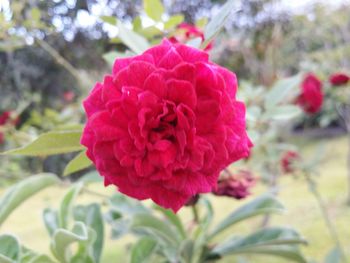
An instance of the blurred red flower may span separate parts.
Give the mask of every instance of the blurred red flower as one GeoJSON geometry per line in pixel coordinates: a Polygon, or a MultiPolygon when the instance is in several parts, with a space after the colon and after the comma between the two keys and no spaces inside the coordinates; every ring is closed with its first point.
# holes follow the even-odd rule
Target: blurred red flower
{"type": "Polygon", "coordinates": [[[320,80],[318,79],[316,75],[309,73],[304,79],[300,87],[301,91],[300,95],[299,96],[296,101],[304,111],[305,112],[309,114],[314,114],[320,111],[323,103],[323,97],[324,95],[322,91],[322,84],[320,80]]]}
{"type": "Polygon", "coordinates": [[[105,185],[115,184],[122,193],[141,200],[150,198],[159,205],[177,211],[193,196],[200,193],[211,192],[216,183],[221,170],[231,163],[248,156],[252,145],[246,133],[245,114],[245,104],[236,100],[237,82],[235,74],[209,61],[207,53],[182,44],[173,44],[165,39],[162,43],[149,49],[139,56],[116,60],[114,66],[112,75],[107,75],[102,83],[97,83],[83,104],[88,118],[81,141],[87,148],[87,154],[105,180],[105,185]]]}
{"type": "Polygon", "coordinates": [[[229,176],[224,178],[220,179],[218,183],[217,188],[213,190],[213,194],[219,196],[225,196],[232,197],[236,199],[242,199],[250,195],[250,190],[256,183],[256,179],[250,171],[245,170],[241,170],[234,174],[230,173],[229,172],[229,176]]]}
{"type": "Polygon", "coordinates": [[[293,151],[288,151],[284,153],[281,159],[281,167],[282,171],[284,174],[293,173],[295,170],[295,161],[296,163],[299,159],[300,161],[300,156],[297,152],[293,151]]]}
{"type": "MultiPolygon", "coordinates": [[[[205,39],[204,34],[199,28],[194,25],[193,25],[186,23],[181,23],[178,27],[179,30],[185,35],[182,35],[180,34],[175,37],[171,37],[169,40],[173,43],[179,43],[177,42],[185,43],[190,40],[198,37],[201,38],[202,42],[203,43],[205,39]]],[[[209,51],[213,48],[213,41],[211,41],[205,48],[204,50],[208,52],[209,51]]]]}
{"type": "MultiPolygon", "coordinates": [[[[14,114],[10,111],[4,111],[0,116],[0,129],[1,127],[1,126],[10,125],[8,124],[15,126],[17,125],[19,121],[19,117],[18,116],[15,118],[12,116],[10,116],[14,114]]],[[[5,136],[3,132],[0,132],[0,144],[3,144],[5,140],[5,136]]]]}
{"type": "Polygon", "coordinates": [[[71,102],[73,101],[75,97],[75,93],[71,91],[66,91],[65,93],[64,91],[63,97],[66,102],[71,102]]]}
{"type": "Polygon", "coordinates": [[[329,81],[333,86],[338,86],[345,85],[349,82],[350,78],[349,76],[343,73],[337,73],[330,76],[329,81]]]}

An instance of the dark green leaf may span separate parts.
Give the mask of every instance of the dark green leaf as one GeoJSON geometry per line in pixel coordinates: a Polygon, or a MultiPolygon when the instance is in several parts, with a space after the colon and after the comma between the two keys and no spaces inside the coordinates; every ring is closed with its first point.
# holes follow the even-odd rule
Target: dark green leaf
{"type": "Polygon", "coordinates": [[[85,149],[80,143],[81,131],[54,131],[56,132],[51,132],[40,135],[38,138],[29,144],[21,148],[10,150],[2,154],[14,154],[32,156],[42,156],[49,155],[60,154],[78,151],[85,149]]]}
{"type": "Polygon", "coordinates": [[[131,253],[131,258],[130,263],[144,263],[149,262],[151,256],[154,252],[156,248],[157,244],[156,241],[147,237],[142,237],[137,243],[133,245],[131,253]]]}
{"type": "Polygon", "coordinates": [[[58,183],[59,181],[55,175],[51,174],[41,174],[43,175],[38,175],[30,177],[10,187],[3,195],[0,199],[0,226],[4,222],[6,218],[10,215],[12,211],[30,197],[37,193],[41,190],[47,187],[58,183]]]}
{"type": "Polygon", "coordinates": [[[281,203],[271,195],[264,195],[259,197],[252,201],[246,204],[232,213],[225,219],[216,226],[210,235],[210,238],[214,238],[213,237],[229,227],[243,220],[259,215],[273,213],[281,213],[285,211],[281,203]]]}

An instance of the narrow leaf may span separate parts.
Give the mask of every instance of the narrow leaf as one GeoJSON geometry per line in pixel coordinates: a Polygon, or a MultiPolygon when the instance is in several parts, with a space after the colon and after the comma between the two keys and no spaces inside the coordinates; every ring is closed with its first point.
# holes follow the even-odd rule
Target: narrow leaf
{"type": "Polygon", "coordinates": [[[164,24],[164,29],[166,29],[166,30],[174,28],[178,25],[184,21],[184,16],[182,15],[173,15],[175,16],[171,16],[164,24]]]}
{"type": "Polygon", "coordinates": [[[205,40],[202,44],[203,47],[206,47],[211,40],[216,36],[223,27],[225,23],[226,20],[232,11],[236,2],[235,0],[228,0],[221,8],[217,14],[210,21],[205,28],[204,32],[205,40]]]}
{"type": "Polygon", "coordinates": [[[292,118],[296,117],[301,114],[302,110],[298,106],[294,105],[281,105],[283,106],[279,106],[268,108],[267,111],[263,114],[262,118],[266,119],[279,120],[288,120],[292,118]]]}
{"type": "Polygon", "coordinates": [[[263,195],[248,203],[232,213],[226,218],[216,226],[210,235],[210,238],[212,238],[226,229],[231,226],[243,220],[259,215],[267,214],[272,213],[281,213],[285,211],[281,203],[271,195],[263,195]]]}
{"type": "Polygon", "coordinates": [[[161,21],[162,14],[164,13],[164,7],[160,0],[145,0],[143,1],[144,5],[144,9],[146,13],[149,17],[155,21],[161,21]]]}
{"type": "Polygon", "coordinates": [[[180,219],[175,213],[168,209],[165,209],[159,206],[155,206],[155,208],[161,212],[177,229],[183,238],[187,237],[186,236],[186,233],[183,225],[180,219]]]}
{"type": "Polygon", "coordinates": [[[113,16],[102,16],[100,17],[102,21],[109,24],[113,26],[116,26],[117,22],[117,18],[113,16]]]}
{"type": "Polygon", "coordinates": [[[16,208],[26,200],[30,197],[37,193],[41,190],[47,187],[58,183],[59,181],[55,175],[51,174],[43,174],[41,175],[33,176],[21,181],[14,185],[9,188],[0,199],[0,226],[11,213],[16,208]]]}
{"type": "Polygon", "coordinates": [[[81,131],[54,131],[56,132],[51,132],[40,135],[38,138],[29,144],[21,148],[10,150],[2,154],[14,154],[32,156],[41,156],[59,154],[67,153],[82,150],[85,148],[80,144],[81,131]]]}
{"type": "Polygon", "coordinates": [[[298,86],[301,82],[302,75],[300,74],[295,76],[278,80],[268,93],[266,94],[265,101],[265,107],[269,108],[274,106],[284,101],[292,94],[299,92],[298,86]]]}
{"type": "Polygon", "coordinates": [[[131,258],[130,263],[144,263],[149,262],[149,260],[151,256],[154,252],[156,248],[157,244],[156,241],[147,237],[145,237],[140,239],[137,243],[133,245],[131,253],[131,258]]]}
{"type": "Polygon", "coordinates": [[[63,174],[65,176],[73,173],[84,169],[90,167],[92,164],[91,160],[86,156],[86,151],[82,151],[69,162],[65,168],[63,174]]]}
{"type": "Polygon", "coordinates": [[[148,49],[150,45],[146,39],[140,35],[131,30],[127,28],[119,21],[117,23],[119,30],[119,35],[118,35],[125,45],[129,47],[131,50],[137,54],[139,54],[148,49]]]}
{"type": "Polygon", "coordinates": [[[67,228],[70,217],[72,212],[72,208],[75,200],[77,196],[80,192],[84,184],[80,183],[76,183],[78,184],[73,185],[69,191],[67,192],[62,201],[60,205],[59,216],[59,226],[62,228],[67,228]]]}

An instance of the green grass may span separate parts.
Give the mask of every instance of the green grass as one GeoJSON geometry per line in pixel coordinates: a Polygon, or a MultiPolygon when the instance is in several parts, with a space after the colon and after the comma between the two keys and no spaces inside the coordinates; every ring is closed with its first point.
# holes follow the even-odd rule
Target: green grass
{"type": "MultiPolygon", "coordinates": [[[[314,199],[303,180],[286,176],[280,180],[280,189],[279,198],[288,210],[286,214],[272,217],[271,225],[291,226],[299,230],[310,244],[302,249],[307,258],[313,258],[320,262],[334,245],[314,199]]],[[[346,138],[338,138],[325,141],[325,158],[319,166],[320,175],[318,179],[319,188],[328,207],[328,211],[337,227],[342,242],[345,248],[349,253],[350,243],[350,208],[345,205],[347,191],[346,170],[346,160],[347,142],[346,138]]],[[[66,187],[54,187],[45,190],[29,200],[15,211],[1,227],[0,233],[14,233],[28,247],[38,251],[49,253],[49,239],[41,220],[42,209],[49,206],[56,208],[66,190],[66,187]]],[[[226,216],[237,207],[250,200],[255,196],[265,191],[265,186],[258,186],[253,190],[254,195],[246,200],[239,202],[229,198],[210,197],[214,205],[215,215],[214,221],[218,222],[226,216]]],[[[132,237],[112,242],[109,237],[109,229],[107,229],[105,247],[103,258],[103,263],[118,262],[127,262],[125,253],[126,245],[132,241],[132,237]]],[[[258,227],[261,222],[261,217],[234,226],[229,232],[236,233],[248,233],[258,227]]],[[[310,157],[316,154],[321,154],[318,149],[319,141],[302,141],[304,155],[310,157]]],[[[276,263],[289,262],[279,259],[259,256],[251,258],[251,262],[264,263],[276,263]]],[[[99,201],[99,197],[84,194],[78,198],[80,203],[99,201]]],[[[178,213],[188,223],[191,219],[190,211],[184,209],[178,213]]],[[[94,191],[113,193],[113,188],[105,189],[100,185],[93,185],[94,191]]],[[[221,260],[226,263],[236,262],[235,258],[221,260]]]]}

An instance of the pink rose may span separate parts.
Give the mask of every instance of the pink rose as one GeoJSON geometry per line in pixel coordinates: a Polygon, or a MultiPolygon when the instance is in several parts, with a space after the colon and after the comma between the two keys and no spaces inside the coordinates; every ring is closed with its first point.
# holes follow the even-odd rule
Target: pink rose
{"type": "Polygon", "coordinates": [[[236,100],[237,81],[234,74],[226,69],[208,61],[209,54],[182,44],[173,44],[165,39],[162,43],[149,49],[139,56],[116,60],[112,74],[105,76],[103,83],[97,83],[84,103],[88,120],[83,133],[81,143],[87,147],[87,154],[105,180],[105,185],[115,184],[120,192],[140,200],[151,198],[158,205],[177,211],[194,195],[211,191],[216,184],[220,171],[233,162],[248,156],[251,143],[246,133],[245,120],[245,107],[243,103],[236,100]]]}
{"type": "MultiPolygon", "coordinates": [[[[201,38],[201,39],[203,43],[205,39],[204,34],[201,29],[200,29],[194,25],[193,25],[186,23],[181,23],[178,27],[179,30],[180,28],[180,33],[178,33],[176,37],[171,37],[169,40],[173,43],[179,43],[177,42],[185,43],[190,40],[198,37],[201,38]],[[184,34],[182,35],[181,36],[181,31],[184,34]]],[[[213,47],[214,45],[212,40],[204,49],[206,51],[210,51],[213,47]]]]}
{"type": "Polygon", "coordinates": [[[305,112],[309,114],[314,114],[320,111],[323,103],[323,97],[324,95],[322,91],[322,84],[320,80],[313,74],[308,74],[304,79],[304,80],[301,85],[301,92],[298,98],[297,97],[297,102],[304,111],[305,112]]]}
{"type": "Polygon", "coordinates": [[[297,152],[293,151],[288,151],[284,153],[281,159],[281,167],[282,171],[284,174],[293,173],[295,170],[295,164],[300,158],[299,154],[297,152]]]}
{"type": "Polygon", "coordinates": [[[345,85],[349,82],[350,78],[347,74],[341,73],[337,73],[330,76],[329,81],[333,86],[338,86],[345,85]]]}
{"type": "Polygon", "coordinates": [[[250,195],[250,188],[254,186],[256,182],[255,178],[250,171],[242,170],[241,170],[234,174],[229,173],[229,177],[225,177],[220,180],[219,181],[216,189],[214,189],[213,194],[219,196],[225,196],[232,197],[236,199],[242,199],[250,195]]]}

